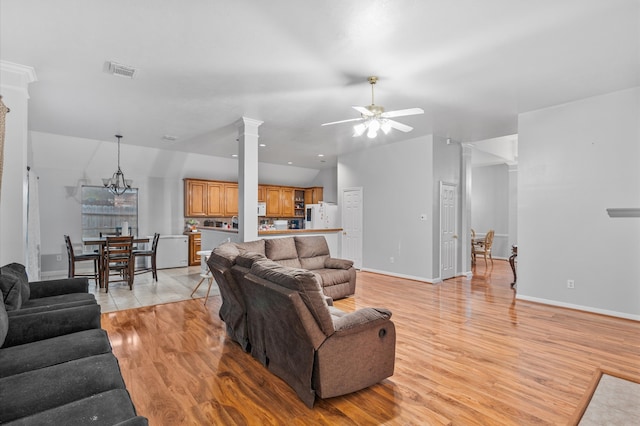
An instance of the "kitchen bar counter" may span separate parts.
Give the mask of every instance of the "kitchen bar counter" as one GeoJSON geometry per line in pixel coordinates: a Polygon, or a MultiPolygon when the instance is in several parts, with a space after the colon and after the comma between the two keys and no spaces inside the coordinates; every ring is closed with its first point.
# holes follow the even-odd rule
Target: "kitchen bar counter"
{"type": "MultiPolygon", "coordinates": [[[[258,237],[267,239],[287,237],[288,236],[301,236],[324,235],[326,239],[332,256],[339,257],[339,238],[342,228],[332,228],[330,229],[306,229],[268,230],[258,231],[258,237]]],[[[239,242],[238,230],[218,227],[207,227],[201,226],[197,228],[202,233],[201,250],[211,250],[226,241],[239,242]]]]}
{"type": "Polygon", "coordinates": [[[298,229],[276,230],[259,230],[258,233],[259,236],[269,235],[302,235],[311,234],[328,233],[341,232],[343,228],[332,228],[328,229],[298,229]]]}

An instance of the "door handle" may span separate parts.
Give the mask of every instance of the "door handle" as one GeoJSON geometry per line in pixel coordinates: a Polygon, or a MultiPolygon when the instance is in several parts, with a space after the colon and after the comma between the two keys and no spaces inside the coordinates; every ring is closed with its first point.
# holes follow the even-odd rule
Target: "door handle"
{"type": "Polygon", "coordinates": [[[347,233],[346,231],[345,231],[343,231],[343,235],[345,235],[346,237],[347,233]]]}
{"type": "Polygon", "coordinates": [[[459,238],[458,237],[455,233],[452,238],[455,239],[459,238]]]}

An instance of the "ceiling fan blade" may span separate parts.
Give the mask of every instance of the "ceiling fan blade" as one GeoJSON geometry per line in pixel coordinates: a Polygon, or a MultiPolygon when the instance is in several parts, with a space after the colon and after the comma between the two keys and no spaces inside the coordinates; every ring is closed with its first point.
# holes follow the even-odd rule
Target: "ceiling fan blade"
{"type": "Polygon", "coordinates": [[[404,132],[409,132],[414,129],[412,127],[396,121],[392,120],[387,120],[388,123],[391,127],[404,132]]]}
{"type": "Polygon", "coordinates": [[[321,124],[321,126],[325,126],[343,123],[349,122],[360,121],[363,119],[361,118],[353,118],[355,119],[350,119],[337,121],[325,123],[321,124]]]}
{"type": "Polygon", "coordinates": [[[409,108],[411,109],[407,109],[391,111],[385,112],[381,114],[381,117],[386,118],[391,118],[403,116],[422,114],[424,113],[424,110],[420,108],[409,108]]]}
{"type": "Polygon", "coordinates": [[[353,106],[352,108],[364,115],[367,116],[372,116],[375,114],[365,107],[357,106],[353,106]]]}

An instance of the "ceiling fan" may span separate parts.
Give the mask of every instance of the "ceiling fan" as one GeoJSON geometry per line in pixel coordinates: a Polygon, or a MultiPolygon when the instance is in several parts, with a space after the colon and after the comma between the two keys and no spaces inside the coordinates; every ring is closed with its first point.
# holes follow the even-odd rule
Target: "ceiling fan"
{"type": "Polygon", "coordinates": [[[361,123],[354,125],[354,137],[360,136],[367,131],[368,138],[376,138],[378,130],[382,130],[387,135],[392,128],[405,132],[413,131],[412,127],[390,119],[396,117],[422,114],[425,112],[420,108],[414,108],[384,112],[384,107],[374,104],[374,87],[378,80],[377,76],[371,76],[367,78],[371,86],[372,96],[372,101],[370,105],[364,107],[358,106],[351,107],[360,113],[362,117],[326,123],[321,125],[324,126],[358,121],[361,123]]]}

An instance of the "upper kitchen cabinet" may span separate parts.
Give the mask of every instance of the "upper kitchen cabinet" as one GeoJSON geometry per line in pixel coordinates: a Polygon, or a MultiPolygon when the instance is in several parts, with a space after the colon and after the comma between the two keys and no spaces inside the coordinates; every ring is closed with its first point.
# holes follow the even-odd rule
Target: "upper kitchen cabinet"
{"type": "Polygon", "coordinates": [[[266,187],[262,185],[259,185],[258,188],[258,202],[266,202],[266,187]]]}
{"type": "Polygon", "coordinates": [[[207,216],[219,216],[223,215],[225,206],[224,200],[225,201],[224,197],[225,185],[219,182],[207,182],[207,216]]]}
{"type": "Polygon", "coordinates": [[[185,179],[185,195],[184,205],[185,217],[216,217],[225,216],[229,210],[234,212],[228,215],[237,214],[237,184],[214,181],[191,179],[185,179]],[[227,202],[227,195],[233,199],[231,202],[227,202]]]}
{"type": "Polygon", "coordinates": [[[304,196],[304,204],[317,204],[323,200],[323,187],[314,187],[310,188],[306,188],[304,196]]]}
{"type": "Polygon", "coordinates": [[[273,217],[294,217],[295,213],[294,205],[295,189],[291,187],[282,187],[270,186],[266,188],[266,216],[273,217]]]}
{"type": "Polygon", "coordinates": [[[208,209],[207,202],[208,198],[207,189],[207,181],[184,179],[184,205],[185,217],[207,216],[208,209]]]}
{"type": "Polygon", "coordinates": [[[224,215],[229,216],[238,215],[238,184],[230,183],[224,183],[224,215]]]}

